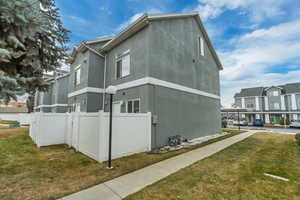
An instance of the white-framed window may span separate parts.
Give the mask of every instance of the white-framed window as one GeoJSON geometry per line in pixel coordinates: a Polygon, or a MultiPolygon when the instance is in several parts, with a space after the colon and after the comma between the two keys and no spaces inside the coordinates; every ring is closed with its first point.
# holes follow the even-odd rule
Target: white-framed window
{"type": "Polygon", "coordinates": [[[248,104],[245,106],[248,108],[254,108],[254,104],[250,104],[252,103],[248,104]]]}
{"type": "Polygon", "coordinates": [[[274,103],[274,109],[280,109],[280,104],[278,103],[274,103]]]}
{"type": "Polygon", "coordinates": [[[197,44],[198,42],[198,52],[200,56],[204,56],[204,39],[203,38],[199,36],[198,39],[197,44]]]}
{"type": "Polygon", "coordinates": [[[277,91],[273,91],[273,96],[279,96],[279,92],[277,91]]]}
{"type": "Polygon", "coordinates": [[[123,53],[123,54],[116,57],[116,78],[119,79],[123,77],[128,76],[130,73],[130,52],[129,50],[123,53]]]}
{"type": "Polygon", "coordinates": [[[140,99],[134,99],[132,100],[128,100],[127,103],[127,113],[139,113],[140,111],[140,99]]]}
{"type": "Polygon", "coordinates": [[[75,69],[74,79],[74,83],[75,85],[79,85],[81,80],[80,81],[81,77],[81,69],[79,64],[75,69]]]}

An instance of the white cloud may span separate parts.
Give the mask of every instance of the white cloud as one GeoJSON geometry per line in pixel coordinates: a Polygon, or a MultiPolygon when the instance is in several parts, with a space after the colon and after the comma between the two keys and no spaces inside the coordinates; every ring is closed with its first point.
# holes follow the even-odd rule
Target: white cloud
{"type": "Polygon", "coordinates": [[[147,13],[153,14],[162,13],[163,11],[163,10],[155,8],[151,8],[144,10],[144,12],[139,12],[130,17],[130,18],[122,23],[117,27],[116,31],[120,31],[124,29],[130,25],[140,17],[144,14],[147,13]]]}
{"type": "Polygon", "coordinates": [[[251,21],[255,22],[259,22],[266,18],[272,18],[272,17],[284,14],[281,8],[281,6],[284,1],[282,0],[198,0],[199,4],[194,10],[198,11],[202,19],[205,21],[208,19],[213,19],[217,17],[227,10],[241,9],[240,15],[244,15],[249,14],[251,17],[251,21]]]}
{"type": "Polygon", "coordinates": [[[281,84],[289,82],[296,82],[300,80],[300,70],[293,64],[287,65],[285,71],[288,73],[267,73],[276,70],[277,66],[292,62],[300,58],[300,20],[296,20],[291,22],[279,24],[268,29],[259,29],[239,37],[235,38],[230,41],[233,46],[232,50],[224,51],[219,53],[221,59],[225,69],[221,73],[222,97],[222,103],[225,105],[230,105],[233,101],[233,97],[234,93],[239,92],[240,88],[247,87],[267,86],[274,84],[281,84]]]}
{"type": "Polygon", "coordinates": [[[119,31],[123,30],[124,29],[134,22],[135,21],[145,13],[137,13],[131,17],[127,20],[121,24],[119,26],[117,29],[119,31]]]}

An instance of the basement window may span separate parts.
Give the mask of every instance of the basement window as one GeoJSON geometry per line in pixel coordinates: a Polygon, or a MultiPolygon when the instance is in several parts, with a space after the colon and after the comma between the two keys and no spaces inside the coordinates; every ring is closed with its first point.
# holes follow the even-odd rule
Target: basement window
{"type": "Polygon", "coordinates": [[[129,75],[130,73],[130,52],[128,51],[124,53],[116,58],[116,78],[119,79],[129,75]]]}
{"type": "Polygon", "coordinates": [[[131,100],[127,101],[127,112],[130,113],[139,113],[140,111],[140,99],[134,99],[136,100],[131,100]]]}

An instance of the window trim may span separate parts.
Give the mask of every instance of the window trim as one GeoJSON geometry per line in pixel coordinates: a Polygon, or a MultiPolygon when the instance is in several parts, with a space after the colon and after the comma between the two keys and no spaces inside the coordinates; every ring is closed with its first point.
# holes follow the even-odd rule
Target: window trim
{"type": "Polygon", "coordinates": [[[205,56],[204,45],[204,40],[202,36],[200,34],[197,39],[198,54],[199,58],[200,58],[200,56],[204,57],[205,56]]]}
{"type": "Polygon", "coordinates": [[[274,109],[280,109],[280,103],[276,102],[275,101],[273,105],[274,107],[274,109]],[[278,106],[274,106],[276,105],[278,105],[278,106]]]}
{"type": "Polygon", "coordinates": [[[279,95],[279,91],[276,90],[272,92],[272,96],[280,96],[279,95]],[[276,92],[276,95],[275,94],[276,92]]]}
{"type": "Polygon", "coordinates": [[[74,72],[74,85],[77,86],[81,83],[81,65],[77,65],[79,66],[75,67],[74,72]],[[79,78],[78,80],[77,76],[79,70],[79,78]]]}
{"type": "MultiPolygon", "coordinates": [[[[115,55],[115,73],[114,75],[116,80],[122,79],[126,77],[130,76],[131,72],[131,58],[130,49],[127,50],[122,53],[118,55],[115,55]],[[122,63],[122,59],[122,58],[126,56],[129,55],[129,74],[124,76],[118,77],[117,76],[117,64],[119,60],[120,62],[120,59],[122,63]]],[[[123,69],[123,64],[122,67],[123,69]]]]}
{"type": "MultiPolygon", "coordinates": [[[[129,113],[128,110],[128,102],[131,101],[132,101],[132,111],[134,111],[134,101],[139,101],[139,112],[136,113],[141,113],[141,98],[133,98],[135,99],[130,99],[126,100],[126,105],[125,103],[126,107],[126,113],[129,113]]],[[[130,113],[135,113],[136,112],[132,112],[130,113]]]]}

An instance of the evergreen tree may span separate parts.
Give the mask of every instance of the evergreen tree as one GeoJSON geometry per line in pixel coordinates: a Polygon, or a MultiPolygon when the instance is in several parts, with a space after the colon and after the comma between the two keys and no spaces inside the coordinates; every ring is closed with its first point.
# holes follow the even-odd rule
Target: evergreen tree
{"type": "Polygon", "coordinates": [[[37,90],[42,91],[46,91],[48,87],[48,83],[43,80],[43,73],[54,71],[58,67],[60,62],[67,57],[65,44],[69,41],[68,32],[62,25],[59,14],[59,10],[55,6],[54,0],[0,0],[0,99],[6,101],[12,99],[16,99],[17,95],[25,92],[31,94],[37,90]]]}

